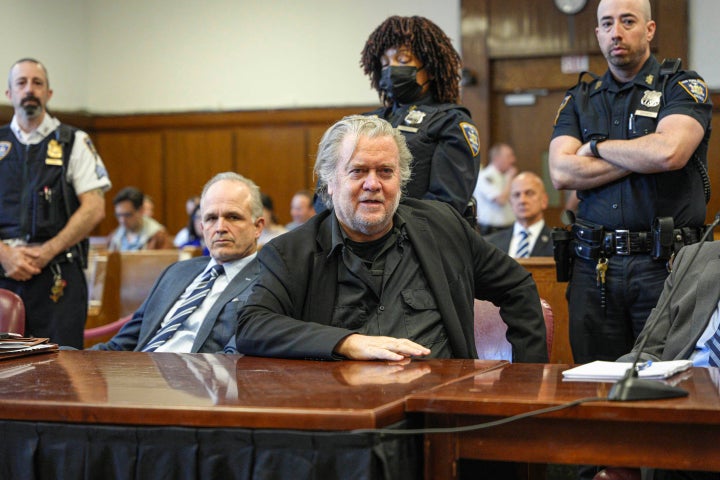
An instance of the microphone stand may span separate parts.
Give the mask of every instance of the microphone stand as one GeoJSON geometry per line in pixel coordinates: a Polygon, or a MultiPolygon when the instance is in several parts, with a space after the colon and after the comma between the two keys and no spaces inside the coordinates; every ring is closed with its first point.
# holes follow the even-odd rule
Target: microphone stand
{"type": "MultiPolygon", "coordinates": [[[[684,389],[655,380],[643,379],[639,378],[637,364],[651,334],[658,322],[657,317],[655,322],[649,327],[638,349],[633,363],[622,379],[618,380],[609,391],[607,399],[613,401],[630,401],[674,398],[688,396],[688,392],[684,389]]],[[[708,227],[700,241],[696,250],[687,262],[688,265],[692,264],[695,258],[700,251],[702,246],[716,226],[720,223],[720,211],[708,227]]],[[[668,293],[661,305],[656,309],[661,313],[667,306],[674,292],[674,287],[680,284],[689,268],[686,268],[676,279],[673,287],[668,293]]]]}

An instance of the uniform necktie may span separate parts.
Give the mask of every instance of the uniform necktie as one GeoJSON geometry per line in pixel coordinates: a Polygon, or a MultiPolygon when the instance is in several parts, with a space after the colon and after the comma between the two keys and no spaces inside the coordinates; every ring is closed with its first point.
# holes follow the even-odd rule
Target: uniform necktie
{"type": "Polygon", "coordinates": [[[709,355],[708,362],[710,366],[720,367],[720,328],[717,329],[713,335],[713,336],[708,339],[705,346],[709,349],[709,355]]]}
{"type": "Polygon", "coordinates": [[[529,257],[529,232],[526,230],[522,230],[519,232],[520,238],[516,252],[515,258],[524,258],[529,257]]]}
{"type": "Polygon", "coordinates": [[[216,264],[209,271],[205,273],[196,287],[177,309],[170,319],[155,335],[142,350],[144,352],[150,352],[154,351],[172,337],[182,324],[202,303],[210,291],[216,279],[224,270],[222,265],[216,264]]]}

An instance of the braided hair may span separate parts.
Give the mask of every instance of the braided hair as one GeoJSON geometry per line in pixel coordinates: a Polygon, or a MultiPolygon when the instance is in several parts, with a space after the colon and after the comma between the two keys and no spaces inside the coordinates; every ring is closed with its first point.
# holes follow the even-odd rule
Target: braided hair
{"type": "Polygon", "coordinates": [[[382,68],[381,57],[390,48],[409,47],[415,56],[420,59],[428,73],[430,80],[430,92],[435,100],[442,103],[458,103],[461,62],[459,53],[455,50],[446,34],[433,22],[421,16],[404,17],[398,16],[391,16],[375,29],[370,35],[362,51],[360,64],[365,74],[370,77],[372,87],[378,92],[384,104],[390,103],[379,86],[382,68]]]}

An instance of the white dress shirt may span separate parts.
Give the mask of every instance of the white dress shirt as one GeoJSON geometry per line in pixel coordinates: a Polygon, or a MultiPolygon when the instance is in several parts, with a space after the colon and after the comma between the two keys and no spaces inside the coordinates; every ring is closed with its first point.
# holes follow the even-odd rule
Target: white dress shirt
{"type": "MultiPolygon", "coordinates": [[[[232,262],[223,264],[224,274],[218,276],[214,283],[212,288],[203,302],[185,321],[178,329],[173,336],[154,351],[163,352],[190,353],[197,334],[211,308],[228,285],[237,274],[255,258],[256,252],[246,257],[232,262]]],[[[177,309],[195,288],[202,278],[216,263],[213,258],[201,273],[191,283],[176,301],[174,306],[169,310],[160,327],[161,328],[171,319],[177,309]]]]}
{"type": "Polygon", "coordinates": [[[529,254],[531,257],[536,241],[540,236],[541,232],[545,225],[544,220],[541,220],[527,228],[524,227],[517,222],[514,223],[513,232],[508,251],[509,256],[516,259],[517,248],[521,239],[521,231],[525,230],[528,232],[529,254]]]}

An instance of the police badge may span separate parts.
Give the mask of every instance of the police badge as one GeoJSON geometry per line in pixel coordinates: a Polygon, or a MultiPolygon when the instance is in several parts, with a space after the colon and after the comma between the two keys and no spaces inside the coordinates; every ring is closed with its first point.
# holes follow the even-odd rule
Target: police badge
{"type": "Polygon", "coordinates": [[[408,125],[417,125],[421,123],[426,115],[426,113],[415,109],[411,109],[406,116],[403,122],[408,125]]]}
{"type": "Polygon", "coordinates": [[[644,94],[640,102],[644,106],[650,108],[656,107],[660,105],[661,98],[662,96],[662,92],[652,90],[644,91],[644,94]]]}
{"type": "Polygon", "coordinates": [[[45,163],[47,165],[62,166],[63,162],[63,151],[61,145],[53,138],[48,144],[45,163]]]}

